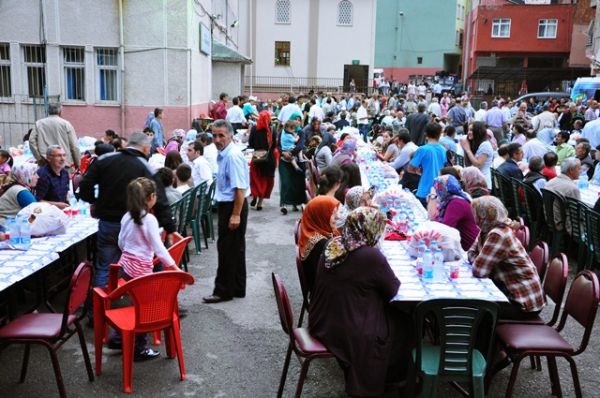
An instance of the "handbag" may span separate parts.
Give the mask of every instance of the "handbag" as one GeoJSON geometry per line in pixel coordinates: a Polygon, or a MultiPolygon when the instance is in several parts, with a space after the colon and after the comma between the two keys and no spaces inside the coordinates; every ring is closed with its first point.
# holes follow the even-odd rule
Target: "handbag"
{"type": "Polygon", "coordinates": [[[269,155],[269,151],[267,150],[262,149],[258,150],[255,150],[252,155],[252,162],[255,163],[264,163],[268,161],[269,155]]]}

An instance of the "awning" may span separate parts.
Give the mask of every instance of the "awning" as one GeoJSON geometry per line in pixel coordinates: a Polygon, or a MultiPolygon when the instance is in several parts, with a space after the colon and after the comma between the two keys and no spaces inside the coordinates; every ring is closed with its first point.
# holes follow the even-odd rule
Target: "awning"
{"type": "Polygon", "coordinates": [[[501,67],[481,66],[473,72],[469,78],[474,79],[512,80],[516,80],[520,81],[525,80],[573,80],[578,77],[589,76],[589,68],[533,68],[511,67],[501,67]]]}
{"type": "Polygon", "coordinates": [[[234,63],[252,64],[252,60],[248,58],[236,51],[232,49],[224,44],[214,40],[212,42],[212,61],[234,63]]]}

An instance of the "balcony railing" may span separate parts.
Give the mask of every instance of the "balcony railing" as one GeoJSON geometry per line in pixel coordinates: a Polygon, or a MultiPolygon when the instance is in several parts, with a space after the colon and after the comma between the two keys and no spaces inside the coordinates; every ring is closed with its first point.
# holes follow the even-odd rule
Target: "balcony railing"
{"type": "MultiPolygon", "coordinates": [[[[344,84],[344,79],[340,78],[322,78],[300,77],[253,76],[245,76],[245,91],[260,92],[279,92],[302,93],[308,93],[310,90],[336,93],[350,92],[350,87],[348,83],[344,84]]],[[[356,92],[369,92],[371,91],[366,82],[356,83],[356,92]]]]}

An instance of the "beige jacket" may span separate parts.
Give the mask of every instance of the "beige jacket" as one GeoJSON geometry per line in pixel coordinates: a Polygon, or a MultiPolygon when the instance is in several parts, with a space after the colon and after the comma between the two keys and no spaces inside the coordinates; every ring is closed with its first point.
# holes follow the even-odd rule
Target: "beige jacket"
{"type": "Polygon", "coordinates": [[[29,139],[30,148],[36,160],[40,160],[41,158],[45,158],[47,149],[50,145],[59,145],[66,151],[66,163],[69,167],[73,162],[77,169],[80,163],[80,152],[76,133],[71,123],[57,115],[51,115],[51,116],[41,119],[36,122],[29,139]]]}

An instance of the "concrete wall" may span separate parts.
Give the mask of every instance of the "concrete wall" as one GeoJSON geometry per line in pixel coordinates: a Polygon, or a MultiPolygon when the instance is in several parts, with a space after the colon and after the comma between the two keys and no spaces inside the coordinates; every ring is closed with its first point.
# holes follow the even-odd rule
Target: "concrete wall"
{"type": "Polygon", "coordinates": [[[217,99],[222,91],[226,93],[231,97],[243,94],[243,65],[235,63],[215,62],[214,61],[212,71],[213,71],[212,88],[213,96],[217,99]]]}

